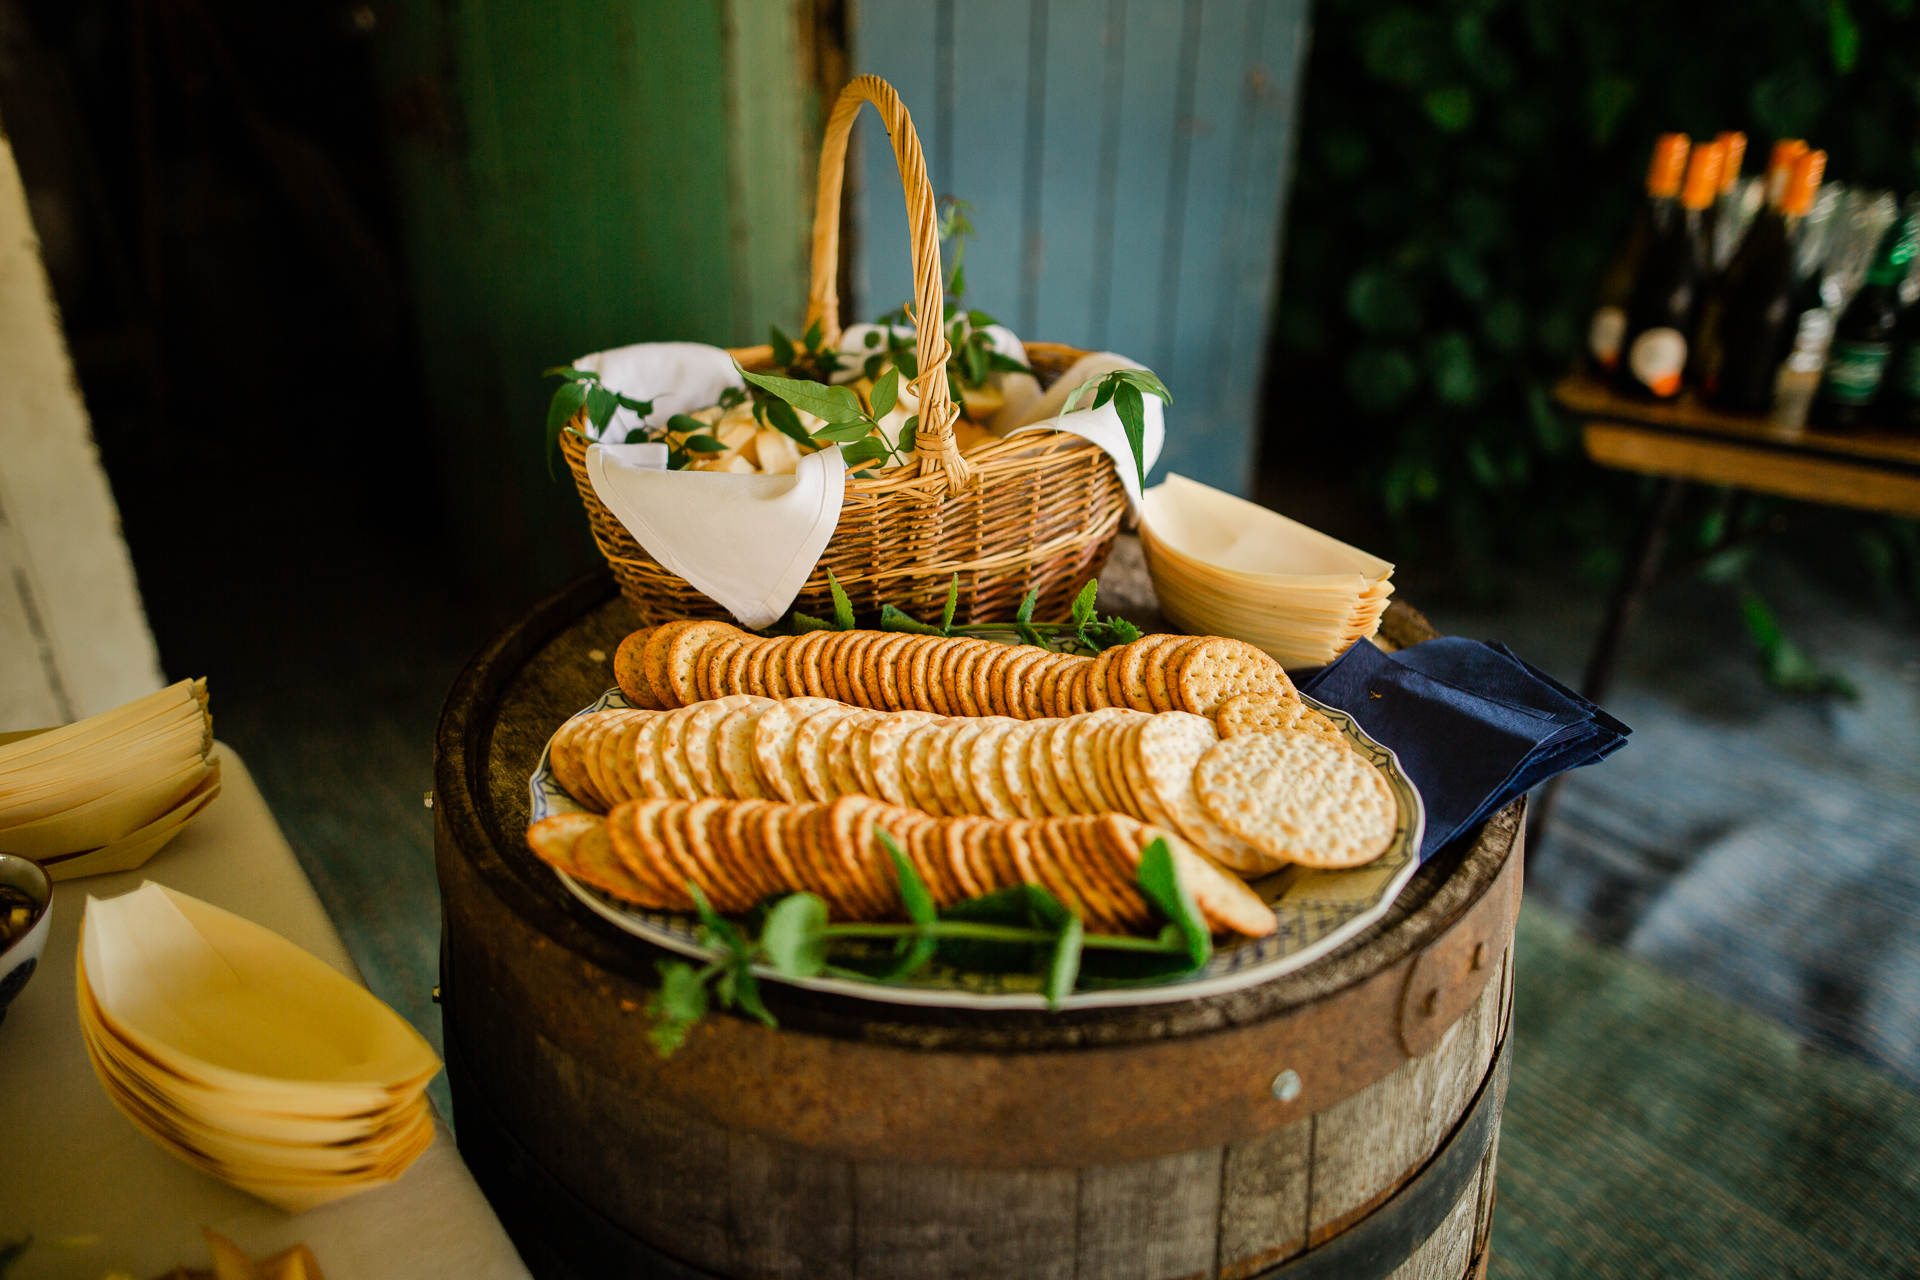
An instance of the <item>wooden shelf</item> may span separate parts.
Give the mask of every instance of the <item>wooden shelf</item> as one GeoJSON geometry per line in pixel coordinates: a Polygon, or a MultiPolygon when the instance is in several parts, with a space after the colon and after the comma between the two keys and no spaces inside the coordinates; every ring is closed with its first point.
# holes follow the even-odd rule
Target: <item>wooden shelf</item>
{"type": "Polygon", "coordinates": [[[1848,433],[1828,432],[1778,423],[1768,416],[1730,412],[1704,403],[1689,389],[1674,401],[1665,403],[1641,400],[1621,394],[1606,381],[1586,369],[1566,376],[1555,389],[1555,400],[1569,412],[1587,419],[1659,428],[1670,432],[1722,437],[1756,445],[1841,458],[1864,459],[1920,469],[1920,436],[1898,434],[1877,428],[1848,433]]]}
{"type": "Polygon", "coordinates": [[[1584,444],[1589,457],[1601,466],[1900,516],[1920,517],[1920,438],[1875,429],[1843,434],[1798,428],[1764,416],[1732,413],[1700,402],[1689,390],[1672,403],[1656,403],[1622,395],[1600,377],[1583,370],[1567,376],[1555,389],[1555,399],[1564,409],[1585,419],[1584,444]]]}

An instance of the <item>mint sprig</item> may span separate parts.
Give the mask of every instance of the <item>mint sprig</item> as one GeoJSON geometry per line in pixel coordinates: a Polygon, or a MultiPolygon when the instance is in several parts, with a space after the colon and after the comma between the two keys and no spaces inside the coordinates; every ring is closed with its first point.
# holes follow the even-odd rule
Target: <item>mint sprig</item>
{"type": "Polygon", "coordinates": [[[736,1008],[769,1026],[779,1025],[761,1000],[753,967],[760,963],[785,978],[805,979],[825,974],[888,983],[906,982],[938,962],[959,972],[1037,975],[1050,1007],[1056,1008],[1077,989],[1163,982],[1197,971],[1212,958],[1211,931],[1179,874],[1165,839],[1156,838],[1142,849],[1135,882],[1165,923],[1156,938],[1093,934],[1048,890],[1035,884],[1016,885],[937,910],[923,879],[890,834],[876,827],[874,833],[893,865],[908,922],[831,924],[826,902],[812,893],[789,894],[750,914],[758,937],[714,912],[698,885],[687,883],[700,917],[699,940],[723,954],[700,968],[680,959],[659,962],[661,984],[645,1006],[653,1022],[648,1036],[659,1056],[671,1056],[716,1000],[723,1009],[736,1008]]]}

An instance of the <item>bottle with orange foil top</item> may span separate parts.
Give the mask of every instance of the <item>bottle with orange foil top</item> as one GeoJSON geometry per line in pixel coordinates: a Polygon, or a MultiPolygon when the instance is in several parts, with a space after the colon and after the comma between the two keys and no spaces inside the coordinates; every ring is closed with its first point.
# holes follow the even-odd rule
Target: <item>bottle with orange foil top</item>
{"type": "Polygon", "coordinates": [[[1714,142],[1721,146],[1723,154],[1721,176],[1714,201],[1706,213],[1707,235],[1713,272],[1716,276],[1724,270],[1747,226],[1751,214],[1743,204],[1742,171],[1747,144],[1746,134],[1736,131],[1726,131],[1717,135],[1714,142]]]}
{"type": "Polygon", "coordinates": [[[1693,148],[1681,192],[1679,216],[1652,239],[1627,307],[1627,322],[1617,376],[1623,388],[1640,395],[1669,400],[1680,393],[1696,311],[1712,264],[1704,217],[1718,194],[1725,150],[1718,141],[1693,148]]]}
{"type": "Polygon", "coordinates": [[[1617,368],[1627,325],[1627,306],[1651,242],[1670,224],[1678,219],[1678,200],[1691,142],[1685,133],[1667,133],[1656,140],[1646,179],[1646,198],[1638,210],[1625,242],[1603,275],[1588,337],[1589,353],[1603,370],[1612,371],[1617,368]]]}
{"type": "Polygon", "coordinates": [[[1728,408],[1759,413],[1771,408],[1777,369],[1784,356],[1793,320],[1794,250],[1799,228],[1822,182],[1827,154],[1806,149],[1803,143],[1796,150],[1776,151],[1776,159],[1785,161],[1786,174],[1783,181],[1768,183],[1777,196],[1759,216],[1727,269],[1725,290],[1712,321],[1702,321],[1702,385],[1711,399],[1728,408]]]}

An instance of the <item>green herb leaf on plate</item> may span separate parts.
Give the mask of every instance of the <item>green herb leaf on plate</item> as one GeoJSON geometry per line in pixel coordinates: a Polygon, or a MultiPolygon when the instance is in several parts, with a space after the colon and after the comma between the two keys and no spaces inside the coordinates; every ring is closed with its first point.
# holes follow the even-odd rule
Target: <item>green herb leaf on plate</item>
{"type": "Polygon", "coordinates": [[[759,944],[773,968],[784,976],[801,978],[817,976],[826,968],[826,945],[821,933],[828,921],[828,908],[822,899],[810,893],[795,893],[780,899],[768,912],[759,936],[759,944]]]}

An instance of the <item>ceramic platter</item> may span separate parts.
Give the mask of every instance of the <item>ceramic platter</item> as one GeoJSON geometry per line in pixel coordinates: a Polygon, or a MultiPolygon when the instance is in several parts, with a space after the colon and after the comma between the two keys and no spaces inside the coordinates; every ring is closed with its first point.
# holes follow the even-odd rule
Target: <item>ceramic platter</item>
{"type": "MultiPolygon", "coordinates": [[[[1256,985],[1305,966],[1337,949],[1382,916],[1416,871],[1424,826],[1423,802],[1392,751],[1372,740],[1343,712],[1302,697],[1336,723],[1356,749],[1383,771],[1399,804],[1399,823],[1388,850],[1371,864],[1347,871],[1317,871],[1293,866],[1250,883],[1253,890],[1272,907],[1279,928],[1265,938],[1234,938],[1219,944],[1209,964],[1193,974],[1158,985],[1077,992],[1063,1004],[1070,1008],[1155,1004],[1221,994],[1256,985]]],[[[807,988],[891,1003],[982,1009],[1046,1008],[1037,977],[933,972],[906,983],[865,982],[832,977],[788,980],[763,967],[755,970],[764,978],[807,988]]],[[[693,917],[636,907],[553,869],[560,882],[587,907],[622,930],[668,950],[702,960],[718,959],[720,953],[699,943],[693,917]]],[[[589,812],[554,780],[545,749],[530,782],[532,821],[555,814],[589,812]]],[[[633,706],[615,688],[578,714],[633,706]]]]}

